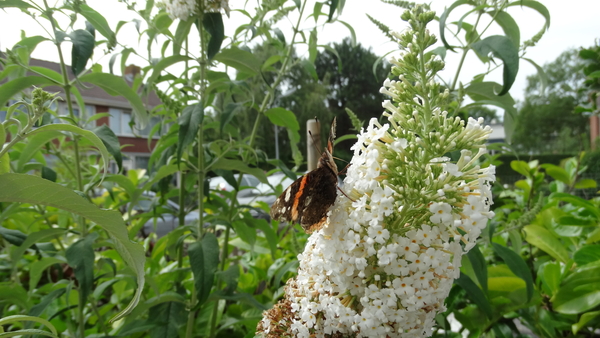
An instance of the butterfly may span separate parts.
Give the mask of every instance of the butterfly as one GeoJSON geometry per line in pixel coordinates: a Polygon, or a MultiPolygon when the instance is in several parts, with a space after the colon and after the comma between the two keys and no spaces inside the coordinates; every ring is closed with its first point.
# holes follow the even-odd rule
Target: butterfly
{"type": "Polygon", "coordinates": [[[294,181],[277,199],[270,209],[271,218],[281,221],[300,223],[305,232],[309,233],[320,230],[323,226],[327,218],[327,211],[335,201],[337,194],[338,170],[332,156],[336,125],[336,120],[334,117],[331,127],[326,149],[325,149],[320,158],[316,169],[311,171],[294,181]]]}

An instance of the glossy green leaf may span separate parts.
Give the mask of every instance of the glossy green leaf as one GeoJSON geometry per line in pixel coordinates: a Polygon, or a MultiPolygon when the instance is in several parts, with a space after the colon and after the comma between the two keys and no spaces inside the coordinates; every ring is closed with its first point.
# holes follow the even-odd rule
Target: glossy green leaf
{"type": "Polygon", "coordinates": [[[488,287],[488,277],[487,264],[483,255],[479,249],[479,245],[475,245],[467,254],[467,256],[473,268],[473,272],[474,272],[478,282],[482,289],[487,295],[488,287]]]}
{"type": "Polygon", "coordinates": [[[511,39],[505,36],[496,35],[494,36],[490,36],[473,44],[472,45],[473,50],[477,52],[480,56],[486,56],[491,53],[496,57],[501,59],[504,63],[503,70],[503,86],[501,91],[496,95],[500,96],[505,95],[511,88],[516,78],[519,67],[519,63],[518,46],[515,46],[511,39]]]}
{"type": "Polygon", "coordinates": [[[12,229],[8,229],[4,227],[0,226],[0,236],[9,243],[13,245],[20,246],[21,246],[28,236],[22,232],[18,230],[12,229]]]}
{"type": "Polygon", "coordinates": [[[218,53],[221,47],[222,43],[224,39],[224,26],[221,12],[208,12],[203,15],[203,26],[206,30],[211,36],[208,42],[206,52],[207,58],[210,60],[218,53]]]}
{"type": "Polygon", "coordinates": [[[269,183],[263,170],[259,168],[252,168],[248,166],[243,162],[238,160],[233,160],[222,158],[220,158],[210,166],[210,170],[218,169],[233,170],[253,175],[254,176],[259,179],[260,182],[265,183],[269,183]]]}
{"type": "Polygon", "coordinates": [[[463,288],[471,299],[483,312],[490,320],[493,316],[493,314],[491,306],[487,298],[482,290],[465,274],[461,273],[460,277],[454,281],[455,283],[463,288]]]}
{"type": "Polygon", "coordinates": [[[94,270],[95,254],[93,248],[93,244],[98,237],[98,233],[94,232],[82,239],[74,243],[68,248],[67,248],[65,256],[69,265],[73,268],[75,275],[77,279],[81,297],[84,304],[87,302],[87,298],[91,292],[94,280],[94,270]]]}
{"type": "Polygon", "coordinates": [[[204,117],[204,110],[202,102],[185,107],[178,119],[179,131],[178,135],[177,154],[177,161],[180,161],[184,149],[191,145],[196,138],[200,125],[203,121],[204,117]]]}
{"type": "Polygon", "coordinates": [[[542,164],[541,167],[545,169],[546,173],[556,180],[560,181],[566,184],[567,185],[571,185],[571,178],[564,168],[551,164],[542,164]]]}
{"type": "Polygon", "coordinates": [[[57,173],[52,169],[46,166],[42,166],[41,171],[41,177],[48,180],[52,182],[56,182],[57,178],[57,173]]]}
{"type": "Polygon", "coordinates": [[[94,27],[100,34],[107,38],[109,49],[116,45],[116,35],[111,29],[106,19],[102,15],[86,4],[83,3],[79,5],[80,12],[94,27]]]}
{"type": "Polygon", "coordinates": [[[95,44],[95,39],[93,35],[88,31],[83,29],[79,29],[72,32],[69,36],[71,38],[72,46],[71,55],[72,61],[71,65],[73,74],[77,76],[84,70],[89,59],[91,58],[95,44]]]}
{"type": "MultiPolygon", "coordinates": [[[[21,174],[2,174],[0,178],[0,185],[5,189],[0,189],[0,202],[14,202],[38,204],[51,206],[71,212],[84,217],[93,222],[106,231],[112,240],[112,244],[135,275],[137,280],[137,289],[129,305],[113,318],[112,321],[118,320],[130,312],[139,301],[144,284],[144,276],[145,252],[142,246],[129,240],[126,227],[119,211],[100,209],[70,189],[61,185],[34,176],[21,174]]],[[[52,230],[65,230],[61,229],[48,229],[52,230]]]]}
{"type": "Polygon", "coordinates": [[[109,94],[115,96],[111,93],[116,93],[128,100],[132,107],[135,115],[136,122],[138,122],[141,128],[145,128],[149,120],[148,114],[144,105],[140,97],[125,81],[122,77],[106,73],[89,73],[80,77],[80,82],[88,82],[101,88],[109,94]]]}
{"type": "Polygon", "coordinates": [[[533,282],[533,278],[526,263],[521,256],[516,253],[510,249],[497,243],[492,243],[494,250],[502,259],[507,265],[514,274],[522,279],[526,282],[527,294],[527,301],[530,301],[533,295],[534,287],[533,282]]]}
{"type": "Polygon", "coordinates": [[[526,177],[531,177],[530,170],[530,169],[527,163],[523,161],[518,161],[514,160],[516,161],[511,161],[510,165],[513,170],[526,177]]]}
{"type": "Polygon", "coordinates": [[[570,203],[575,206],[583,208],[587,211],[595,215],[597,219],[600,219],[600,210],[592,203],[582,198],[566,193],[552,193],[549,198],[552,200],[558,200],[563,202],[570,203]]]}
{"type": "Polygon", "coordinates": [[[213,285],[215,272],[217,271],[219,260],[219,245],[217,239],[213,233],[207,233],[202,240],[191,244],[188,249],[191,269],[194,277],[196,291],[198,296],[198,300],[199,304],[203,304],[208,298],[213,285]]]}
{"type": "Polygon", "coordinates": [[[53,265],[57,264],[66,263],[64,260],[53,257],[43,257],[35,262],[31,263],[29,271],[30,272],[29,287],[29,291],[33,291],[36,287],[46,269],[53,265]]]}
{"type": "Polygon", "coordinates": [[[253,54],[250,52],[240,49],[236,47],[231,48],[222,50],[214,57],[215,60],[220,62],[241,72],[249,74],[251,77],[259,73],[262,62],[253,54]]]}
{"type": "Polygon", "coordinates": [[[119,139],[113,131],[105,123],[103,126],[97,127],[92,130],[98,137],[103,143],[106,147],[107,151],[113,156],[118,167],[119,173],[122,169],[122,156],[119,139]]]}
{"type": "Polygon", "coordinates": [[[510,14],[504,11],[499,11],[497,12],[488,12],[500,26],[503,30],[505,35],[511,40],[517,49],[519,48],[520,44],[520,30],[517,23],[510,14]]]}
{"type": "Polygon", "coordinates": [[[445,37],[446,26],[446,22],[448,17],[452,11],[453,10],[457,7],[466,4],[470,3],[469,2],[468,0],[459,0],[454,2],[453,2],[442,14],[439,19],[440,33],[440,38],[442,42],[446,48],[447,49],[454,51],[454,50],[448,43],[445,37]]]}
{"type": "Polygon", "coordinates": [[[600,262],[600,244],[595,244],[593,245],[589,245],[581,247],[578,251],[576,251],[573,258],[576,264],[580,266],[595,262],[600,262]]]}
{"type": "Polygon", "coordinates": [[[600,311],[595,311],[593,312],[589,312],[582,314],[578,322],[577,323],[572,325],[572,330],[574,334],[576,334],[583,328],[587,327],[589,325],[585,325],[589,322],[595,319],[600,317],[600,311]]]}
{"type": "Polygon", "coordinates": [[[579,314],[591,310],[600,304],[600,276],[596,276],[596,280],[588,283],[569,283],[561,287],[554,298],[552,300],[554,310],[560,313],[567,314],[579,314]]]}
{"type": "Polygon", "coordinates": [[[575,183],[574,187],[577,189],[588,189],[597,188],[597,182],[593,179],[581,179],[575,183]]]}
{"type": "Polygon", "coordinates": [[[542,281],[542,287],[546,286],[547,290],[551,296],[555,295],[559,288],[561,283],[562,279],[561,267],[559,262],[549,262],[544,264],[539,275],[542,281]]]}
{"type": "Polygon", "coordinates": [[[560,261],[564,263],[569,262],[569,255],[563,244],[549,231],[541,226],[535,225],[528,225],[523,228],[526,233],[526,241],[531,244],[537,247],[551,256],[560,261]]]}

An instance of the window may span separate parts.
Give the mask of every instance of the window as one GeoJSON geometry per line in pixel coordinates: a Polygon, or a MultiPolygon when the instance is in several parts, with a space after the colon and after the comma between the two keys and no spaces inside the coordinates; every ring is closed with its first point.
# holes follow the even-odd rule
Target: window
{"type": "Polygon", "coordinates": [[[130,123],[132,119],[131,111],[115,108],[110,108],[109,111],[110,116],[109,121],[109,125],[110,127],[116,135],[129,136],[133,136],[133,133],[131,129],[130,123]]]}
{"type": "MultiPolygon", "coordinates": [[[[95,106],[91,105],[85,105],[85,113],[81,117],[79,106],[73,102],[72,110],[73,108],[73,113],[75,117],[80,119],[80,123],[86,122],[87,120],[95,114],[95,106]]],[[[69,116],[68,106],[66,102],[60,102],[58,105],[58,109],[57,114],[60,116],[69,116]]],[[[65,119],[54,118],[52,123],[67,123],[65,119]]],[[[91,128],[96,127],[96,123],[97,122],[93,121],[85,126],[91,128]]],[[[54,102],[50,107],[50,109],[57,109],[54,102]]]]}

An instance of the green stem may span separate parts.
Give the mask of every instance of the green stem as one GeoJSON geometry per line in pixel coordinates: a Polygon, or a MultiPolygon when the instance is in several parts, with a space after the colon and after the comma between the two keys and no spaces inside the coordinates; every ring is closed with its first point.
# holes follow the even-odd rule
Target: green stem
{"type": "MultiPolygon", "coordinates": [[[[455,90],[461,70],[463,66],[466,56],[471,47],[471,41],[467,41],[467,45],[463,48],[463,53],[460,60],[454,79],[450,88],[451,92],[455,90]]],[[[482,15],[483,14],[479,13],[476,21],[473,27],[473,32],[474,30],[475,32],[479,22],[482,15]]],[[[472,40],[476,42],[476,39],[472,40]]]]}
{"type": "Polygon", "coordinates": [[[256,137],[258,128],[262,115],[265,111],[267,107],[271,102],[274,95],[275,89],[282,80],[287,68],[288,63],[290,62],[296,38],[299,32],[300,23],[302,22],[303,13],[306,6],[306,1],[303,1],[300,11],[298,19],[293,29],[293,33],[294,32],[285,57],[281,67],[278,72],[276,79],[270,87],[262,102],[258,112],[257,117],[250,136],[249,142],[249,146],[252,147],[256,137]]]}
{"type": "Polygon", "coordinates": [[[195,317],[196,317],[196,310],[195,312],[194,308],[196,305],[197,300],[196,296],[197,297],[194,284],[192,284],[192,286],[191,290],[192,296],[190,304],[190,309],[188,313],[188,315],[186,327],[186,332],[185,337],[193,337],[193,333],[195,317]]]}

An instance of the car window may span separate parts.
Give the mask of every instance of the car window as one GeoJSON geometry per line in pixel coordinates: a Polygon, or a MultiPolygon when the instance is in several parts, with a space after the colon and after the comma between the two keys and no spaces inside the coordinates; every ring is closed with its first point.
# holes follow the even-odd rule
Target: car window
{"type": "Polygon", "coordinates": [[[260,182],[256,177],[247,175],[244,175],[243,178],[243,185],[254,187],[256,187],[260,182]]]}

